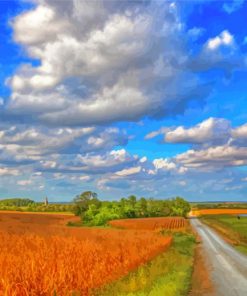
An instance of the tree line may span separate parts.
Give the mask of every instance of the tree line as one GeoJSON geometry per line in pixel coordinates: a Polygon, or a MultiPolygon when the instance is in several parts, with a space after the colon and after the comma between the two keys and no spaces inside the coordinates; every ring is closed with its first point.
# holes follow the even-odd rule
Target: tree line
{"type": "Polygon", "coordinates": [[[17,211],[38,212],[72,212],[73,207],[73,203],[67,204],[51,204],[45,205],[44,202],[36,202],[33,200],[26,198],[9,198],[11,199],[6,199],[0,200],[0,210],[17,211]]]}
{"type": "Polygon", "coordinates": [[[123,198],[119,201],[100,201],[96,193],[91,191],[87,191],[77,195],[74,201],[74,206],[73,211],[76,215],[81,217],[83,224],[96,226],[105,225],[108,221],[117,219],[132,218],[157,217],[176,216],[181,216],[186,217],[188,212],[190,211],[190,205],[187,201],[180,197],[176,197],[168,200],[159,200],[151,198],[145,198],[143,197],[138,199],[135,195],[131,195],[127,198],[123,198]]]}

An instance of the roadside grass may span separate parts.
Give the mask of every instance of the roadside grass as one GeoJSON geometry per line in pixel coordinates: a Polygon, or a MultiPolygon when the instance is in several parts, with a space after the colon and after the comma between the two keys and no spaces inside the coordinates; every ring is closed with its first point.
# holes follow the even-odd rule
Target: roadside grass
{"type": "Polygon", "coordinates": [[[247,254],[247,217],[243,217],[243,216],[238,219],[237,216],[229,215],[211,215],[209,216],[203,216],[201,219],[203,222],[212,227],[217,231],[238,250],[243,253],[247,254]]]}
{"type": "Polygon", "coordinates": [[[181,232],[173,233],[173,244],[169,249],[155,258],[155,259],[144,265],[139,267],[136,271],[130,273],[123,278],[106,286],[103,290],[95,291],[92,295],[103,296],[158,296],[162,295],[169,296],[187,296],[191,286],[191,280],[193,268],[193,260],[196,241],[194,236],[190,233],[181,232]]]}

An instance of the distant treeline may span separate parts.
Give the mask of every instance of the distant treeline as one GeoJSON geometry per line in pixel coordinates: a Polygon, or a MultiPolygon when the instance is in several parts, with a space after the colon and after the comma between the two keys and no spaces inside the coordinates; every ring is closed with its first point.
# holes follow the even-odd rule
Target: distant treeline
{"type": "Polygon", "coordinates": [[[136,196],[132,195],[126,198],[123,198],[119,201],[100,201],[98,198],[96,193],[88,191],[77,196],[74,200],[74,211],[75,215],[80,216],[84,224],[89,225],[104,225],[110,220],[129,218],[157,217],[170,216],[181,216],[185,217],[190,210],[190,204],[181,197],[177,197],[172,199],[166,200],[156,200],[151,198],[147,199],[143,197],[138,200],[136,196]]]}
{"type": "Polygon", "coordinates": [[[8,199],[0,200],[0,206],[13,206],[20,207],[32,205],[35,203],[33,200],[22,198],[15,198],[11,199],[8,199]]]}
{"type": "Polygon", "coordinates": [[[17,211],[39,212],[72,212],[73,208],[73,204],[51,204],[45,205],[44,203],[40,202],[36,202],[30,199],[24,198],[11,198],[13,199],[8,199],[0,200],[0,210],[17,211]]]}
{"type": "Polygon", "coordinates": [[[235,202],[220,202],[218,203],[191,203],[191,207],[195,209],[197,208],[198,209],[247,209],[247,203],[235,202]]]}

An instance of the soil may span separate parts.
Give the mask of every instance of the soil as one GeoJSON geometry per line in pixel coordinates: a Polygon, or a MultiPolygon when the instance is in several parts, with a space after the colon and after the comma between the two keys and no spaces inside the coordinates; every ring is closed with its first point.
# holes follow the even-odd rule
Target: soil
{"type": "Polygon", "coordinates": [[[189,294],[189,296],[217,296],[214,292],[214,287],[209,275],[210,274],[210,270],[209,269],[206,265],[205,260],[203,256],[203,252],[199,238],[197,238],[197,245],[195,250],[194,265],[193,273],[192,278],[192,285],[191,290],[189,294]]]}

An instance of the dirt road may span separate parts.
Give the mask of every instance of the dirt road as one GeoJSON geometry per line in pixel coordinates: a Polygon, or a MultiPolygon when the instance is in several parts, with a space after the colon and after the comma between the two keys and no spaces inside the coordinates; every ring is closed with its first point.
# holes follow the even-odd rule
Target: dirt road
{"type": "Polygon", "coordinates": [[[201,223],[199,219],[191,219],[191,223],[201,238],[204,254],[206,259],[205,260],[209,268],[210,273],[212,281],[214,285],[215,293],[214,295],[221,296],[247,296],[247,257],[241,254],[223,240],[219,236],[216,232],[207,226],[201,223]]]}

